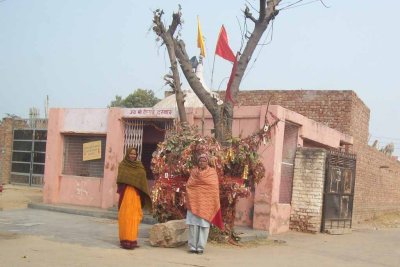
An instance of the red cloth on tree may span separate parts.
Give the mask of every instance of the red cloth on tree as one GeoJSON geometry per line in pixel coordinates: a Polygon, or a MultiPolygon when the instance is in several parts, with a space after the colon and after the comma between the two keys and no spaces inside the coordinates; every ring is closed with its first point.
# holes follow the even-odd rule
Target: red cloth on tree
{"type": "Polygon", "coordinates": [[[238,52],[232,68],[231,74],[227,85],[226,94],[226,101],[230,101],[230,102],[234,103],[231,91],[231,86],[233,82],[233,80],[237,70],[238,62],[239,52],[238,52]]]}

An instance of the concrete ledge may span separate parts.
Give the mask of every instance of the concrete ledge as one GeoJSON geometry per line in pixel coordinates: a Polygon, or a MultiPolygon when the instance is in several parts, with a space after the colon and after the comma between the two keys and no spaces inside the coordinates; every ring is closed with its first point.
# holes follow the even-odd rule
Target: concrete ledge
{"type": "Polygon", "coordinates": [[[248,227],[240,226],[236,226],[235,225],[234,230],[238,235],[240,238],[240,242],[247,242],[259,239],[267,239],[269,235],[270,234],[266,231],[260,230],[256,230],[248,227]]]}
{"type": "Polygon", "coordinates": [[[332,235],[337,235],[350,234],[352,233],[352,229],[350,228],[344,228],[340,229],[327,229],[326,228],[325,233],[332,235]]]}
{"type": "MultiPolygon", "coordinates": [[[[111,209],[109,210],[91,207],[79,206],[74,205],[58,204],[31,203],[29,203],[27,208],[52,211],[65,213],[79,215],[95,217],[100,218],[104,218],[118,220],[118,213],[116,209],[111,209]]],[[[143,218],[141,223],[148,224],[155,224],[156,220],[149,214],[144,214],[143,218]]]]}

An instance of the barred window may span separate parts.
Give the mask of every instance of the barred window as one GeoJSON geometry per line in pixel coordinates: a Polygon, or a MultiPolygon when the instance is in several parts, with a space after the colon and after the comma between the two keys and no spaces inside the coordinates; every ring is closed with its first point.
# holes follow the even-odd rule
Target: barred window
{"type": "Polygon", "coordinates": [[[106,136],[94,135],[64,135],[64,146],[63,169],[63,175],[70,175],[92,177],[97,177],[102,178],[104,175],[105,149],[106,140],[106,136]],[[83,158],[83,144],[95,141],[101,141],[101,158],[99,159],[88,160],[84,161],[83,158]]]}

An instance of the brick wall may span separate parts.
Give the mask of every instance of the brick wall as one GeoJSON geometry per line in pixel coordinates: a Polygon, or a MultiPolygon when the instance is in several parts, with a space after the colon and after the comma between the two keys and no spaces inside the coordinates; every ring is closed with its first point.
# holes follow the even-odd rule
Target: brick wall
{"type": "Polygon", "coordinates": [[[3,154],[5,153],[4,144],[4,136],[5,128],[3,124],[3,121],[1,121],[0,124],[0,187],[3,183],[3,162],[4,156],[3,154]]]}
{"type": "Polygon", "coordinates": [[[9,118],[4,118],[1,123],[0,126],[0,162],[0,171],[1,179],[0,179],[3,184],[5,184],[9,183],[10,174],[11,170],[11,156],[13,136],[13,119],[9,118]]]}
{"type": "Polygon", "coordinates": [[[304,232],[316,233],[320,231],[322,214],[323,195],[323,191],[325,172],[325,168],[326,150],[318,148],[299,148],[296,152],[295,164],[293,182],[292,209],[289,227],[290,229],[304,232]]]}
{"type": "Polygon", "coordinates": [[[358,98],[356,94],[352,94],[351,99],[350,127],[349,131],[348,133],[353,136],[354,140],[354,145],[361,144],[368,145],[369,133],[369,128],[370,112],[367,106],[358,98]]]}
{"type": "MultiPolygon", "coordinates": [[[[347,134],[352,134],[351,123],[353,102],[359,100],[361,106],[365,107],[369,120],[369,109],[362,103],[353,91],[349,90],[336,91],[330,90],[258,90],[252,91],[240,91],[238,95],[238,103],[242,105],[266,105],[270,99],[271,100],[270,104],[279,105],[303,115],[309,118],[322,123],[330,127],[347,134]]],[[[368,130],[368,123],[362,126],[368,130]]],[[[220,94],[224,97],[224,93],[220,94]]]]}
{"type": "Polygon", "coordinates": [[[371,147],[366,145],[356,145],[354,150],[357,150],[357,162],[355,187],[353,221],[358,222],[387,212],[400,211],[400,166],[399,162],[390,158],[382,153],[371,147]]]}
{"type": "Polygon", "coordinates": [[[13,129],[19,129],[27,127],[27,123],[26,120],[9,118],[3,118],[0,124],[0,183],[6,184],[10,182],[12,154],[13,138],[13,129]]]}
{"type": "MultiPolygon", "coordinates": [[[[350,90],[344,90],[340,91],[332,90],[257,90],[253,91],[241,91],[238,95],[238,104],[243,105],[257,105],[266,104],[270,98],[270,103],[280,105],[349,135],[353,136],[354,144],[350,152],[357,154],[357,161],[353,220],[358,221],[364,220],[370,218],[375,215],[389,211],[400,211],[400,194],[395,189],[399,191],[400,185],[400,162],[386,156],[382,153],[368,146],[370,110],[356,94],[356,93],[350,90]]],[[[224,98],[224,91],[220,94],[224,98]]]]}

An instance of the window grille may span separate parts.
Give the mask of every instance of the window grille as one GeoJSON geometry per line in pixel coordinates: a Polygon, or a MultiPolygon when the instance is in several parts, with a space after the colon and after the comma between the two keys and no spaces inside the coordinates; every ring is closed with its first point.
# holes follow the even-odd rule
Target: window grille
{"type": "Polygon", "coordinates": [[[104,136],[82,135],[77,136],[75,135],[64,135],[64,146],[63,169],[63,174],[66,175],[82,176],[89,177],[97,177],[102,178],[104,174],[105,153],[106,137],[104,136]],[[99,159],[83,161],[83,144],[91,141],[101,141],[101,158],[99,159]]]}
{"type": "Polygon", "coordinates": [[[142,150],[143,131],[143,127],[144,123],[143,120],[131,120],[125,122],[125,127],[124,138],[125,140],[124,145],[124,149],[123,154],[125,155],[128,148],[133,147],[137,149],[138,159],[139,160],[141,160],[142,150]]]}
{"type": "Polygon", "coordinates": [[[165,122],[165,137],[163,138],[167,139],[170,135],[172,132],[172,131],[176,130],[176,125],[174,121],[175,120],[170,120],[165,122]]]}
{"type": "Polygon", "coordinates": [[[124,131],[124,149],[123,154],[125,155],[128,148],[131,147],[136,147],[138,154],[138,160],[142,160],[143,148],[143,129],[145,125],[151,125],[158,130],[163,131],[165,134],[164,138],[166,138],[175,128],[174,120],[148,120],[132,119],[128,119],[124,121],[125,128],[124,131]]]}

